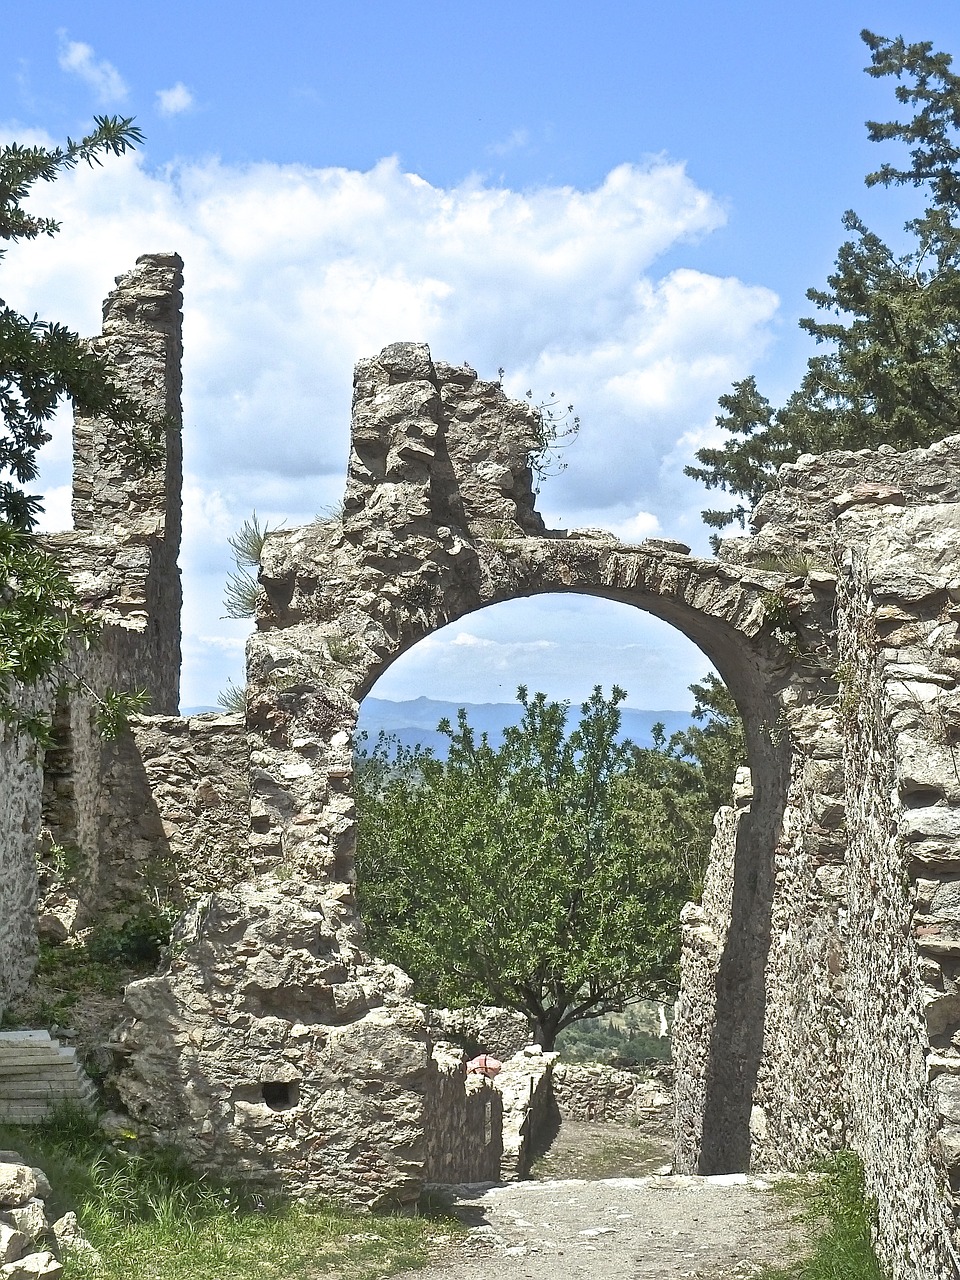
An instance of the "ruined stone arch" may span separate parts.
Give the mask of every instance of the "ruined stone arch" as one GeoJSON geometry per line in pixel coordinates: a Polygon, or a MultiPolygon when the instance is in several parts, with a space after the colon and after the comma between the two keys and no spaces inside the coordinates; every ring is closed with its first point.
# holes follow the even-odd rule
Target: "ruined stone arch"
{"type": "MultiPolygon", "coordinates": [[[[895,1280],[942,1280],[960,1257],[960,553],[960,436],[922,450],[838,452],[786,465],[752,517],[752,536],[724,541],[718,560],[699,560],[672,542],[624,546],[597,530],[547,531],[535,510],[526,460],[538,437],[533,412],[469,370],[434,362],[426,348],[400,343],[357,367],[352,449],[343,518],[273,534],[264,550],[258,632],[250,639],[248,716],[175,716],[179,647],[179,258],[161,253],[142,257],[108,300],[101,344],[124,387],[170,422],[163,457],[144,475],[130,475],[104,421],[75,424],[75,531],[46,539],[105,626],[103,647],[74,657],[89,688],[147,683],[158,713],[135,718],[122,745],[104,752],[89,729],[90,699],[72,697],[73,796],[90,831],[91,913],[123,916],[147,868],[164,867],[174,901],[188,903],[160,972],[127,988],[128,1021],[113,1039],[119,1089],[137,1129],[177,1145],[199,1169],[370,1206],[412,1203],[427,1176],[436,1069],[427,1022],[401,974],[366,955],[353,897],[350,727],[369,682],[416,639],[487,604],[541,592],[584,591],[632,603],[675,624],[704,648],[739,699],[750,736],[754,791],[743,777],[720,815],[703,900],[683,910],[682,988],[675,1031],[677,1168],[684,1171],[805,1168],[820,1155],[850,1145],[863,1157],[868,1192],[878,1201],[878,1249],[895,1280]]],[[[0,732],[0,1011],[25,988],[36,944],[36,839],[41,826],[42,768],[23,742],[0,732]]],[[[53,706],[52,689],[21,690],[32,709],[53,706]]]]}
{"type": "Polygon", "coordinates": [[[532,411],[471,371],[434,362],[425,346],[397,344],[357,366],[350,462],[342,517],[270,534],[263,551],[257,628],[248,645],[247,741],[250,761],[250,836],[245,878],[201,897],[180,923],[163,973],[128,988],[127,1064],[119,1083],[127,1104],[145,1129],[176,1139],[195,1165],[370,1205],[412,1202],[424,1181],[431,1041],[423,1010],[411,1001],[406,977],[366,955],[353,892],[352,734],[359,701],[394,659],[424,636],[489,604],[542,593],[577,591],[631,604],[669,621],[701,647],[728,684],[745,718],[753,777],[721,812],[703,901],[683,911],[683,981],[676,1028],[678,1169],[695,1173],[803,1166],[844,1144],[862,1152],[870,1190],[881,1201],[884,1251],[899,1280],[943,1275],[960,1198],[950,1199],[960,1165],[960,1027],[956,885],[960,879],[960,792],[947,751],[959,722],[960,440],[909,454],[838,453],[788,466],[754,515],[755,536],[726,542],[718,560],[697,559],[679,544],[653,540],[631,547],[598,530],[547,531],[535,509],[527,460],[538,439],[532,411]]]}
{"type": "Polygon", "coordinates": [[[270,535],[264,548],[261,573],[264,597],[248,652],[248,725],[261,742],[253,755],[265,765],[260,791],[255,780],[254,842],[266,859],[316,882],[341,884],[344,928],[356,922],[352,892],[355,827],[350,785],[352,738],[359,702],[394,660],[427,635],[488,605],[540,594],[574,592],[614,600],[649,612],[673,625],[702,649],[730,688],[745,721],[753,780],[752,802],[738,824],[730,937],[717,986],[710,1074],[701,1104],[712,1114],[705,1146],[691,1159],[715,1170],[744,1167],[749,1158],[748,1124],[763,1032],[763,971],[769,937],[773,866],[795,756],[783,724],[785,706],[804,703],[812,653],[822,644],[815,609],[806,617],[807,636],[771,616],[769,599],[783,577],[691,555],[683,544],[653,539],[632,547],[599,530],[545,530],[533,504],[528,456],[536,440],[528,404],[508,400],[497,383],[481,382],[472,371],[433,363],[426,348],[400,344],[357,366],[352,447],[343,518],[270,535]],[[802,643],[807,655],[798,669],[797,652],[802,643]]]}

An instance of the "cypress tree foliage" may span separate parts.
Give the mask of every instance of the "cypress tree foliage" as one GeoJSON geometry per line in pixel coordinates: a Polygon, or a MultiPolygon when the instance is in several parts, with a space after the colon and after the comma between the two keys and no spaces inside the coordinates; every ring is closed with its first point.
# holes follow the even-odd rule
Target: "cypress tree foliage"
{"type": "Polygon", "coordinates": [[[871,141],[903,143],[909,150],[909,163],[900,167],[887,162],[866,177],[867,186],[910,185],[924,190],[923,213],[905,224],[909,248],[898,255],[851,210],[842,219],[850,238],[842,244],[825,288],[807,290],[818,312],[799,324],[824,350],[811,357],[801,383],[782,407],[774,408],[748,376],[718,401],[723,412],[716,420],[729,436],[721,446],[701,449],[686,474],[743,500],[729,508],[703,511],[705,522],[718,530],[738,521],[742,528],[750,509],[770,486],[778,466],[807,453],[891,445],[900,450],[924,446],[960,430],[960,78],[951,71],[952,59],[926,42],[910,44],[866,31],[860,33],[870,52],[869,75],[896,78],[895,99],[914,113],[904,122],[866,122],[871,141]]]}
{"type": "MultiPolygon", "coordinates": [[[[73,589],[55,560],[39,546],[33,534],[43,498],[26,492],[24,487],[37,477],[37,451],[50,438],[46,428],[62,398],[69,397],[81,414],[106,417],[117,425],[120,442],[134,464],[145,464],[159,455],[163,424],[146,422],[140,409],[115,386],[101,357],[65,325],[21,314],[0,299],[0,723],[13,724],[43,739],[43,719],[23,715],[14,703],[13,684],[30,685],[54,672],[72,639],[90,645],[99,627],[80,606],[73,589]]],[[[27,212],[22,205],[37,183],[50,182],[81,163],[100,164],[102,155],[121,155],[144,140],[131,118],[95,117],[93,131],[79,141],[68,138],[65,146],[53,148],[12,144],[0,147],[0,241],[15,242],[57,233],[57,221],[27,212]]],[[[127,695],[109,694],[101,706],[102,726],[109,734],[118,731],[127,695]]]]}

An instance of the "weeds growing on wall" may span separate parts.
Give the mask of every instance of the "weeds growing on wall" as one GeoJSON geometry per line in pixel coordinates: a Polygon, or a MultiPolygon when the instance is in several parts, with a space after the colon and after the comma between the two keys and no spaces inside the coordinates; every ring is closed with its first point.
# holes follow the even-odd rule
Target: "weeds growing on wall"
{"type": "Polygon", "coordinates": [[[132,1274],[159,1280],[232,1280],[243,1275],[268,1280],[292,1280],[330,1275],[342,1280],[374,1280],[422,1263],[430,1240],[456,1229],[453,1222],[420,1217],[365,1217],[329,1207],[271,1204],[252,1194],[214,1183],[188,1169],[173,1152],[146,1145],[130,1137],[108,1141],[90,1114],[73,1108],[60,1110],[50,1122],[32,1129],[0,1128],[0,1145],[15,1149],[30,1163],[42,1167],[52,1183],[53,1197],[49,1209],[55,1217],[73,1208],[87,1237],[102,1256],[102,1266],[80,1253],[68,1259],[64,1280],[127,1280],[132,1274]]]}
{"type": "Polygon", "coordinates": [[[796,1207],[808,1240],[808,1250],[793,1265],[764,1272],[761,1280],[888,1280],[878,1262],[872,1244],[871,1230],[875,1220],[875,1208],[866,1196],[862,1164],[854,1152],[837,1152],[821,1164],[817,1171],[821,1176],[815,1181],[798,1181],[785,1184],[778,1191],[796,1207]]]}

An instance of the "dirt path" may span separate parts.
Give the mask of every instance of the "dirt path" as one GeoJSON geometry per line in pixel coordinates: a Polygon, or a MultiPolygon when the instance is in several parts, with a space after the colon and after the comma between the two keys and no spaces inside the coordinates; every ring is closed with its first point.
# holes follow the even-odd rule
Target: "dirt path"
{"type": "Polygon", "coordinates": [[[796,1254],[796,1233],[766,1180],[745,1175],[710,1177],[659,1176],[589,1180],[529,1181],[506,1185],[457,1188],[455,1211],[468,1227],[465,1237],[446,1243],[438,1260],[424,1270],[408,1274],[407,1280],[450,1280],[457,1275],[476,1280],[664,1280],[743,1280],[760,1275],[762,1264],[784,1264],[796,1254]]]}

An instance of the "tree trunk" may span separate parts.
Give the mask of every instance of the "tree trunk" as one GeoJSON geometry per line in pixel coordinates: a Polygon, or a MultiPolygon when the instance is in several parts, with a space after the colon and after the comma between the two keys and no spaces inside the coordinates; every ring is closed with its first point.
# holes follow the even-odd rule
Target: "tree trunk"
{"type": "Polygon", "coordinates": [[[546,1052],[553,1052],[558,1031],[557,1025],[560,1020],[560,1014],[555,1010],[548,1010],[539,1018],[533,1018],[533,1043],[537,1044],[546,1052]]]}

